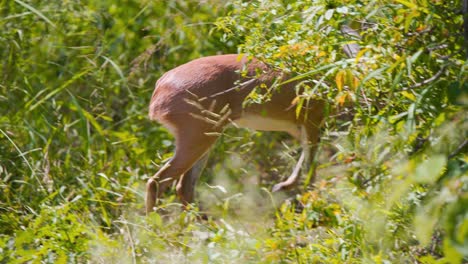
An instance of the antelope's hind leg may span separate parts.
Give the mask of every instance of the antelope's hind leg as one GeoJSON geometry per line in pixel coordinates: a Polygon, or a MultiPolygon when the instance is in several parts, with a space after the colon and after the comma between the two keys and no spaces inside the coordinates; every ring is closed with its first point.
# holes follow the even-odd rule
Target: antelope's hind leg
{"type": "Polygon", "coordinates": [[[193,202],[195,193],[195,186],[202,172],[206,165],[209,155],[209,150],[204,156],[193,165],[191,169],[186,172],[179,181],[176,188],[179,198],[185,206],[193,202]]]}
{"type": "Polygon", "coordinates": [[[300,139],[302,147],[302,152],[300,157],[292,173],[286,180],[274,185],[272,189],[272,193],[273,192],[290,189],[297,184],[300,178],[301,170],[303,166],[304,162],[306,163],[305,170],[307,174],[312,173],[311,180],[313,182],[315,175],[315,168],[311,167],[317,150],[319,138],[319,128],[316,126],[301,126],[301,132],[300,139]]]}
{"type": "MultiPolygon", "coordinates": [[[[205,134],[206,129],[199,128],[189,122],[185,122],[185,125],[178,127],[177,133],[175,133],[175,154],[153,177],[148,180],[146,187],[146,212],[147,214],[153,211],[157,199],[166,189],[172,185],[173,181],[178,181],[182,175],[191,169],[197,161],[198,161],[206,154],[217,138],[216,136],[209,136],[205,134]],[[184,133],[179,133],[179,131],[183,131],[184,133]]],[[[184,203],[193,199],[193,190],[189,191],[186,195],[185,190],[190,188],[185,186],[184,182],[182,179],[179,195],[182,194],[182,200],[184,203]]],[[[193,181],[192,177],[188,177],[187,181],[193,181]]]]}
{"type": "Polygon", "coordinates": [[[288,189],[292,187],[298,182],[301,169],[303,162],[304,164],[306,150],[304,149],[303,149],[300,157],[292,173],[286,180],[274,185],[272,189],[272,192],[277,192],[281,190],[288,189]]]}

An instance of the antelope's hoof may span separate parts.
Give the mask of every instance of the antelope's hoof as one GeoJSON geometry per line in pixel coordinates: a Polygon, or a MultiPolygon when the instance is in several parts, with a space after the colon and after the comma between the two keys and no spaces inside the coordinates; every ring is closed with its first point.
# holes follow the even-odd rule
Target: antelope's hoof
{"type": "Polygon", "coordinates": [[[282,183],[277,183],[279,184],[275,184],[272,189],[272,192],[276,192],[280,191],[284,188],[284,184],[282,183]]]}

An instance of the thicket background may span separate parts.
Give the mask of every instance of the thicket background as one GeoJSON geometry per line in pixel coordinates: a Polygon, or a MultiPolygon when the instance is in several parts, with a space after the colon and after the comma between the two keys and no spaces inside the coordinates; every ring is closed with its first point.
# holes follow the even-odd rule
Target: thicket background
{"type": "MultiPolygon", "coordinates": [[[[346,0],[280,1],[148,1],[123,0],[51,1],[0,0],[0,263],[239,263],[459,263],[468,261],[468,250],[467,61],[467,34],[462,1],[413,0],[375,1],[346,0]],[[166,71],[192,59],[203,56],[237,52],[251,55],[295,76],[307,90],[295,100],[300,105],[315,97],[326,99],[330,108],[339,107],[339,111],[330,115],[324,128],[318,160],[318,180],[313,188],[305,183],[294,193],[272,196],[268,191],[275,182],[290,173],[298,152],[297,144],[285,134],[228,130],[218,143],[199,184],[199,203],[210,216],[209,220],[199,220],[199,210],[181,211],[173,192],[166,194],[160,206],[165,212],[143,217],[144,182],[173,154],[172,138],[165,129],[147,119],[147,107],[156,79],[166,71]],[[354,58],[348,58],[341,49],[344,44],[359,44],[361,48],[354,58]],[[342,34],[343,26],[354,28],[360,36],[342,34]]],[[[260,89],[249,97],[251,104],[267,100],[260,89]]]]}

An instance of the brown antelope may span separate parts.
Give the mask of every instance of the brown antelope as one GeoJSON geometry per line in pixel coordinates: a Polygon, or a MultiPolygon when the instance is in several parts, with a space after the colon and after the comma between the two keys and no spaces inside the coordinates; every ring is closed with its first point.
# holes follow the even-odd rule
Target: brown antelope
{"type": "Polygon", "coordinates": [[[270,87],[275,83],[287,80],[281,73],[256,60],[249,61],[244,57],[235,54],[206,57],[194,60],[169,71],[158,80],[150,102],[149,119],[156,120],[168,129],[175,139],[175,155],[147,182],[146,207],[147,214],[152,211],[157,199],[174,181],[178,181],[176,191],[181,201],[185,204],[193,202],[195,184],[205,164],[210,149],[225,126],[232,123],[237,126],[266,131],[285,131],[303,142],[303,150],[298,162],[289,178],[273,186],[273,192],[292,187],[297,181],[303,161],[314,156],[319,138],[319,130],[323,117],[324,101],[312,100],[296,115],[295,99],[301,92],[295,88],[297,83],[291,82],[272,88],[270,100],[262,104],[253,104],[243,107],[244,100],[255,87],[270,87]]]}
{"type": "MultiPolygon", "coordinates": [[[[208,152],[226,125],[233,124],[237,126],[267,131],[285,131],[301,141],[302,153],[292,173],[286,180],[275,185],[272,190],[274,192],[289,188],[297,183],[300,170],[305,160],[308,166],[316,151],[319,138],[320,126],[324,117],[325,102],[320,100],[310,100],[300,110],[300,115],[296,114],[296,99],[303,91],[297,87],[297,82],[288,82],[286,76],[257,60],[248,60],[242,56],[233,54],[207,57],[194,60],[169,71],[158,80],[150,102],[149,117],[165,126],[174,135],[176,148],[174,156],[146,183],[146,208],[147,214],[153,210],[156,200],[174,181],[178,181],[176,188],[178,196],[185,205],[193,201],[195,185],[207,160],[208,152]],[[255,87],[272,87],[270,97],[268,101],[262,104],[253,104],[243,107],[243,102],[255,87]]],[[[343,52],[349,57],[355,57],[359,50],[359,45],[352,42],[343,45],[343,52]]],[[[360,38],[359,32],[344,24],[341,29],[343,36],[356,40],[360,38]]]]}

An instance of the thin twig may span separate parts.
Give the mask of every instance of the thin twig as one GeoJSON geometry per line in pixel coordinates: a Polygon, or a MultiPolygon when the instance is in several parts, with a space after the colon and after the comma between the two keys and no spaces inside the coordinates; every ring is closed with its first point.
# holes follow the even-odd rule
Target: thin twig
{"type": "Polygon", "coordinates": [[[448,44],[442,44],[432,47],[427,47],[426,50],[430,52],[432,52],[436,50],[447,48],[448,48],[448,44]]]}
{"type": "Polygon", "coordinates": [[[450,159],[454,157],[460,153],[468,144],[468,140],[464,140],[464,142],[458,146],[459,147],[448,156],[448,159],[450,159]]]}
{"type": "Polygon", "coordinates": [[[256,79],[252,79],[250,80],[245,82],[228,89],[224,91],[217,93],[214,94],[209,96],[209,98],[212,98],[223,94],[228,93],[234,90],[246,88],[247,86],[256,81],[258,80],[256,79]]]}
{"type": "Polygon", "coordinates": [[[135,245],[132,236],[129,226],[125,223],[125,226],[127,230],[128,237],[130,244],[132,256],[132,263],[135,264],[137,263],[135,249],[135,245]]]}
{"type": "Polygon", "coordinates": [[[446,68],[446,66],[443,66],[435,75],[419,83],[417,83],[409,87],[403,89],[403,91],[405,90],[409,90],[423,86],[432,82],[438,79],[442,75],[446,68]]]}

